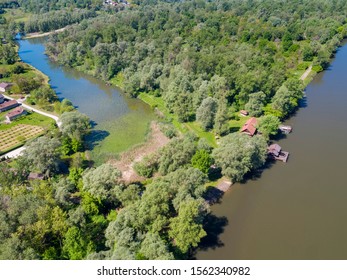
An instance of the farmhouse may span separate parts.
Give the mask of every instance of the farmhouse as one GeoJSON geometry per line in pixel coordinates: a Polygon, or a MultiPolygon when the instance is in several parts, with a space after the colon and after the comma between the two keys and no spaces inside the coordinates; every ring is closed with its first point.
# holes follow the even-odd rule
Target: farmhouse
{"type": "Polygon", "coordinates": [[[1,93],[0,95],[0,104],[4,103],[5,101],[4,97],[1,93]]]}
{"type": "Polygon", "coordinates": [[[28,112],[21,107],[20,107],[18,108],[17,108],[6,115],[6,120],[9,122],[13,121],[12,120],[17,118],[23,115],[26,115],[27,113],[28,112]]]}
{"type": "Polygon", "coordinates": [[[0,92],[6,92],[11,86],[11,84],[2,82],[0,84],[0,92]]]}
{"type": "Polygon", "coordinates": [[[246,134],[250,136],[254,136],[257,130],[256,127],[257,123],[257,119],[253,117],[252,117],[245,123],[241,130],[241,132],[246,134]]]}
{"type": "Polygon", "coordinates": [[[0,105],[0,113],[11,109],[16,107],[20,105],[16,100],[11,100],[6,102],[5,102],[1,104],[0,105]]]}

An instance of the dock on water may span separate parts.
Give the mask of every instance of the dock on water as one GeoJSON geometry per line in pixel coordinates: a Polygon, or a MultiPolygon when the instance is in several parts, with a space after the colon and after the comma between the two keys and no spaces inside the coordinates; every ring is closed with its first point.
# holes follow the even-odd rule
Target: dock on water
{"type": "Polygon", "coordinates": [[[283,162],[287,162],[289,156],[289,152],[285,151],[282,150],[281,146],[280,146],[277,144],[273,144],[268,147],[268,156],[270,159],[279,160],[283,162]]]}
{"type": "Polygon", "coordinates": [[[282,133],[288,134],[292,131],[292,127],[288,125],[281,125],[280,124],[279,129],[282,133]]]}

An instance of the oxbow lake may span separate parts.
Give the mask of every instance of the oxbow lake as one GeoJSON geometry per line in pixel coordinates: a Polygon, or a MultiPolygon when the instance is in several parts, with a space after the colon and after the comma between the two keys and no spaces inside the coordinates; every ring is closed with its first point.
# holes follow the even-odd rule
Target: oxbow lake
{"type": "Polygon", "coordinates": [[[128,149],[133,146],[143,142],[148,131],[150,121],[154,119],[154,115],[150,107],[140,100],[128,97],[115,87],[109,86],[97,79],[68,67],[62,67],[53,62],[44,54],[45,50],[44,42],[46,38],[34,38],[36,39],[22,40],[19,41],[20,48],[19,55],[22,60],[38,69],[49,77],[52,88],[57,92],[59,99],[68,98],[79,111],[88,115],[95,125],[92,134],[88,137],[88,141],[91,151],[92,159],[99,163],[109,158],[113,157],[118,153],[128,149]]]}

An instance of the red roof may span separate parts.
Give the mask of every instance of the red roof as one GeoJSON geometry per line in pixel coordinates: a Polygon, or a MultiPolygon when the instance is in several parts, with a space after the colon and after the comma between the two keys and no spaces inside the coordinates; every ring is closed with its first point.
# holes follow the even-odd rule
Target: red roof
{"type": "Polygon", "coordinates": [[[24,111],[22,107],[19,107],[12,111],[7,114],[6,117],[12,118],[17,116],[23,114],[24,111]]]}
{"type": "Polygon", "coordinates": [[[244,125],[241,130],[241,132],[243,132],[251,136],[253,136],[255,134],[256,130],[257,119],[253,117],[249,119],[244,125]]]}
{"type": "Polygon", "coordinates": [[[0,104],[0,109],[4,109],[8,107],[12,106],[16,104],[17,104],[19,103],[15,100],[10,100],[10,101],[0,104]]]}

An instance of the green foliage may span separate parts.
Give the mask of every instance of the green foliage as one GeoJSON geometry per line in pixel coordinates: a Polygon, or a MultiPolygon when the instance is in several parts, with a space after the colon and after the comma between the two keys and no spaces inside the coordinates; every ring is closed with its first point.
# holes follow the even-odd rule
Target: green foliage
{"type": "Polygon", "coordinates": [[[191,158],[194,154],[196,150],[195,142],[188,138],[181,139],[177,138],[174,139],[167,145],[162,149],[160,153],[159,164],[159,172],[164,175],[174,171],[186,164],[190,163],[191,158]]]}
{"type": "Polygon", "coordinates": [[[266,115],[264,116],[263,116],[258,119],[258,123],[257,128],[260,133],[266,137],[272,136],[277,134],[278,133],[278,129],[280,124],[280,120],[275,116],[271,115],[266,115]]]}
{"type": "Polygon", "coordinates": [[[258,93],[254,93],[249,96],[249,100],[247,104],[245,105],[245,109],[249,112],[250,116],[258,117],[262,114],[265,100],[266,96],[263,92],[256,92],[258,93]]]}
{"type": "Polygon", "coordinates": [[[272,100],[272,108],[280,113],[279,117],[285,117],[291,113],[297,108],[299,100],[303,97],[303,86],[301,81],[291,79],[293,80],[289,80],[281,86],[274,96],[272,100]]]}
{"type": "Polygon", "coordinates": [[[61,145],[59,141],[53,138],[51,139],[45,136],[36,139],[26,145],[26,148],[23,153],[23,158],[27,163],[31,171],[37,171],[45,174],[48,176],[58,171],[58,166],[60,157],[60,153],[59,149],[61,145]]]}
{"type": "Polygon", "coordinates": [[[198,150],[192,158],[191,160],[192,166],[198,169],[204,173],[207,174],[210,167],[212,163],[213,162],[211,157],[207,151],[205,150],[198,150]]]}
{"type": "Polygon", "coordinates": [[[202,237],[206,236],[206,233],[203,228],[202,225],[204,214],[204,206],[202,201],[190,199],[180,205],[178,216],[171,219],[170,224],[169,236],[174,239],[174,243],[177,248],[183,253],[187,253],[190,247],[193,246],[193,247],[197,246],[200,241],[202,237]]]}
{"type": "Polygon", "coordinates": [[[136,172],[141,176],[148,178],[152,177],[153,173],[157,170],[157,161],[152,158],[148,157],[146,157],[140,162],[136,162],[133,167],[136,172]]]}
{"type": "MultiPolygon", "coordinates": [[[[72,139],[79,140],[81,140],[83,136],[87,133],[90,128],[90,122],[89,118],[85,115],[77,111],[74,111],[70,112],[64,112],[60,118],[61,123],[62,123],[60,128],[64,136],[68,136],[72,139]]],[[[78,146],[79,144],[75,142],[75,146],[77,144],[77,146],[71,147],[74,150],[78,150],[78,146]]]]}
{"type": "Polygon", "coordinates": [[[217,102],[214,98],[208,97],[207,98],[203,100],[200,106],[197,110],[196,114],[196,118],[201,124],[204,130],[207,130],[213,127],[214,123],[215,116],[217,111],[217,102]]]}
{"type": "Polygon", "coordinates": [[[80,9],[68,10],[70,9],[63,9],[65,10],[54,11],[32,16],[29,20],[25,22],[24,29],[24,33],[41,32],[46,32],[58,29],[71,24],[80,22],[84,19],[96,16],[96,12],[88,10],[80,9]]]}
{"type": "Polygon", "coordinates": [[[117,192],[118,188],[117,183],[119,178],[121,174],[116,168],[109,164],[104,164],[98,167],[86,170],[83,175],[83,190],[88,192],[94,197],[101,200],[110,199],[115,196],[115,192],[117,192]]]}
{"type": "Polygon", "coordinates": [[[213,151],[213,156],[217,165],[222,168],[222,174],[232,179],[233,182],[240,181],[243,179],[245,174],[260,167],[265,163],[267,151],[267,143],[264,137],[257,135],[253,137],[239,133],[230,134],[222,139],[219,147],[213,151]]]}
{"type": "Polygon", "coordinates": [[[79,260],[84,259],[87,254],[95,249],[94,246],[93,242],[87,239],[86,238],[76,226],[70,228],[67,232],[64,237],[63,250],[64,256],[68,259],[75,260],[79,260]]]}
{"type": "Polygon", "coordinates": [[[144,240],[141,244],[141,247],[140,251],[146,259],[153,260],[170,260],[174,259],[173,254],[169,251],[168,244],[162,239],[158,233],[154,233],[148,232],[144,240]]]}

